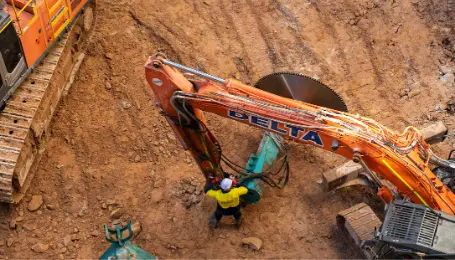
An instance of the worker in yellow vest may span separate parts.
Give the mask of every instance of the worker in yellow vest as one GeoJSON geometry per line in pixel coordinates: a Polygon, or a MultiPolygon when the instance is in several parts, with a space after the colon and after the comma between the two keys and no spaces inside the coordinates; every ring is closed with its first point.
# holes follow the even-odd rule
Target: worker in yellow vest
{"type": "Polygon", "coordinates": [[[213,228],[216,228],[218,223],[224,215],[231,215],[234,217],[236,226],[240,228],[241,220],[240,201],[240,196],[248,193],[248,189],[245,187],[233,187],[236,181],[230,178],[226,178],[221,181],[220,185],[219,185],[221,189],[216,189],[211,188],[205,193],[210,197],[216,199],[217,203],[217,207],[215,212],[210,218],[209,222],[213,228]]]}

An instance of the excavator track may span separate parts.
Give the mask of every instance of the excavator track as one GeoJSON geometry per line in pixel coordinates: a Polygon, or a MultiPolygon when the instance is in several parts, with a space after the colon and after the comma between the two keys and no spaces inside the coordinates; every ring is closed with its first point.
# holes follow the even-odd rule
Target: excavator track
{"type": "Polygon", "coordinates": [[[15,91],[9,99],[4,109],[0,113],[0,202],[17,203],[22,199],[29,186],[34,170],[38,164],[46,145],[48,128],[53,115],[62,96],[66,84],[74,72],[77,54],[73,52],[73,45],[77,43],[80,35],[75,34],[72,29],[67,33],[49,51],[41,63],[30,74],[27,78],[15,91]]]}

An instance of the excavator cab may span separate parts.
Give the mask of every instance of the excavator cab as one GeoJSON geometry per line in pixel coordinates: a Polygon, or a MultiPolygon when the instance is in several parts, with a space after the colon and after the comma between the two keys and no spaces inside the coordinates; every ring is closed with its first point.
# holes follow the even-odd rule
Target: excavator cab
{"type": "Polygon", "coordinates": [[[8,13],[0,11],[0,77],[1,81],[0,94],[0,105],[2,108],[7,99],[17,86],[19,79],[27,69],[26,63],[22,48],[21,43],[13,23],[8,13]]]}

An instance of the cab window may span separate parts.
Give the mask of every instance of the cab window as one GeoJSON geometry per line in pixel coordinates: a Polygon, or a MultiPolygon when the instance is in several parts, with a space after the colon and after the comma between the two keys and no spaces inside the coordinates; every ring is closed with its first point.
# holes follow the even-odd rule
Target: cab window
{"type": "Polygon", "coordinates": [[[22,52],[20,42],[12,23],[0,33],[0,52],[2,56],[5,63],[6,68],[9,73],[13,72],[22,57],[22,52]]]}

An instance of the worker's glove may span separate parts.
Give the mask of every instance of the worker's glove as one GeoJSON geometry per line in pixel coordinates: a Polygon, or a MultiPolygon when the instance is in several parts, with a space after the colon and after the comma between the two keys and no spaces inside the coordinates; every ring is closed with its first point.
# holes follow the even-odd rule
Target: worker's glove
{"type": "Polygon", "coordinates": [[[236,186],[237,184],[237,179],[236,181],[235,176],[232,175],[228,177],[232,180],[232,186],[236,186]]]}

